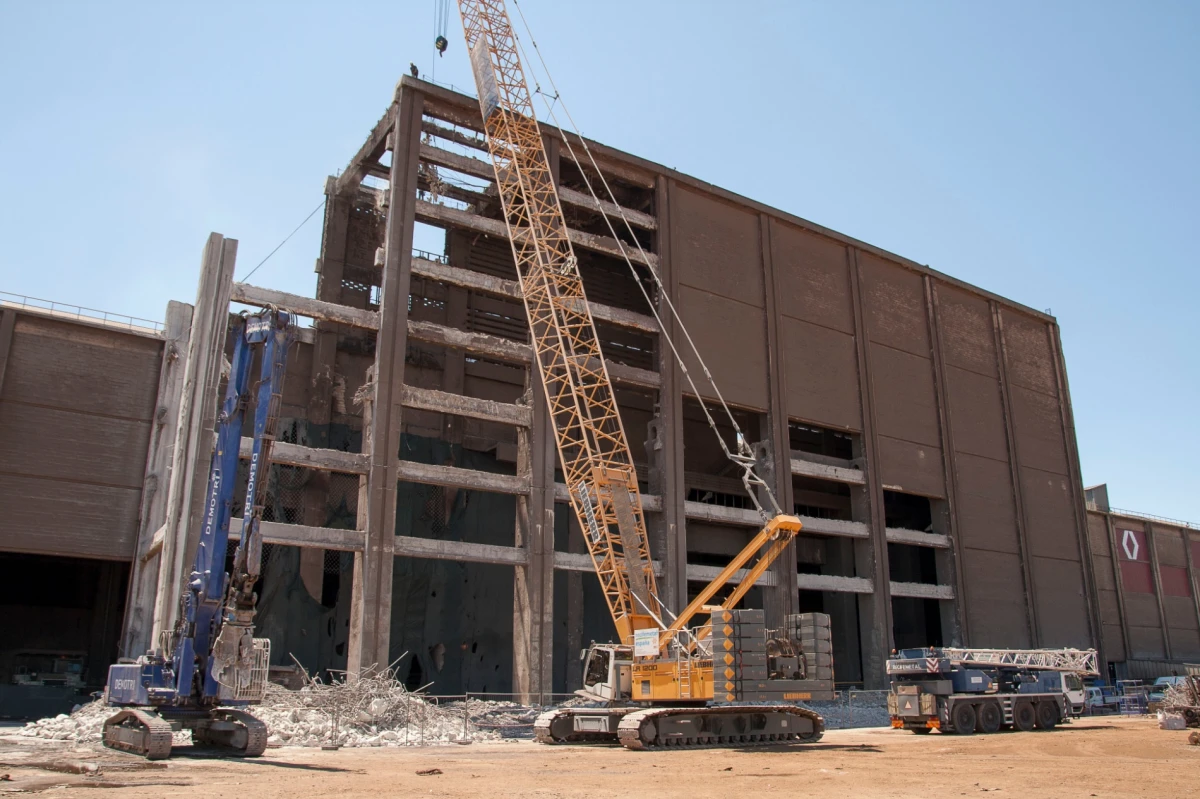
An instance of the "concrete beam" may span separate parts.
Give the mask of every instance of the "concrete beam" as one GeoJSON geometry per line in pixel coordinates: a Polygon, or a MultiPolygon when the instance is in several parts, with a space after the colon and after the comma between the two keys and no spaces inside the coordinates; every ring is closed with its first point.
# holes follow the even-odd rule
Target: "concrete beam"
{"type": "Polygon", "coordinates": [[[431,120],[423,120],[421,126],[422,133],[428,134],[449,141],[488,153],[487,140],[481,136],[472,136],[453,129],[442,126],[431,120]]]}
{"type": "MultiPolygon", "coordinates": [[[[607,200],[599,199],[587,194],[559,185],[557,189],[561,201],[567,204],[604,214],[612,219],[617,230],[623,229],[622,216],[632,225],[647,230],[657,230],[658,225],[656,218],[648,214],[623,207],[607,200]]],[[[598,191],[602,188],[593,185],[593,189],[598,191]]]]}
{"type": "Polygon", "coordinates": [[[692,501],[687,501],[684,505],[686,518],[721,524],[725,524],[757,528],[761,528],[764,524],[758,512],[752,509],[733,508],[692,501]]]}
{"type": "Polygon", "coordinates": [[[805,476],[853,485],[865,485],[865,477],[862,470],[829,465],[802,459],[790,458],[791,475],[805,476]]]}
{"type": "MultiPolygon", "coordinates": [[[[689,564],[686,567],[686,576],[688,581],[701,582],[706,584],[710,583],[718,577],[723,570],[717,567],[689,564]]],[[[755,586],[773,587],[778,584],[777,575],[772,571],[768,570],[757,579],[755,586]]],[[[732,585],[739,584],[747,577],[748,569],[740,569],[725,583],[732,585]]]]}
{"type": "MultiPolygon", "coordinates": [[[[345,551],[363,551],[365,535],[362,531],[263,521],[260,524],[260,532],[264,543],[345,551]]],[[[232,517],[230,523],[230,540],[240,540],[243,520],[241,517],[232,517]]]]}
{"type": "Polygon", "coordinates": [[[527,495],[530,490],[530,479],[511,475],[473,470],[449,466],[419,463],[400,460],[397,470],[398,479],[402,481],[515,495],[527,495]]]}
{"type": "Polygon", "coordinates": [[[401,401],[405,406],[418,409],[450,414],[505,424],[527,427],[531,424],[531,409],[526,406],[482,399],[430,389],[425,389],[406,385],[402,392],[401,401]]]}
{"type": "Polygon", "coordinates": [[[954,587],[949,585],[936,585],[890,581],[891,596],[896,597],[905,597],[944,600],[951,600],[955,598],[954,587]]]}
{"type": "Polygon", "coordinates": [[[504,565],[526,565],[528,561],[528,552],[523,548],[511,547],[456,541],[405,536],[396,536],[394,554],[418,558],[504,565]]]}
{"type": "MultiPolygon", "coordinates": [[[[413,258],[413,275],[513,300],[521,302],[521,284],[514,280],[508,280],[472,270],[428,260],[424,258],[413,258]]],[[[627,327],[647,333],[658,333],[658,325],[653,316],[589,301],[588,306],[592,312],[592,318],[622,327],[627,327]]]]}
{"type": "Polygon", "coordinates": [[[377,330],[380,324],[378,312],[350,307],[243,283],[233,283],[230,300],[253,305],[265,306],[269,305],[292,313],[320,320],[344,324],[364,329],[377,330]]]}
{"type": "MultiPolygon", "coordinates": [[[[555,570],[594,573],[595,568],[590,556],[586,553],[578,553],[554,551],[554,566],[555,570]]],[[[662,561],[654,560],[652,564],[656,575],[661,576],[664,572],[662,561]]]]}
{"type": "MultiPolygon", "coordinates": [[[[417,199],[416,204],[416,219],[422,223],[445,227],[456,227],[508,240],[507,227],[503,222],[458,209],[417,199]]],[[[658,269],[658,257],[651,253],[644,254],[635,248],[622,247],[617,241],[609,237],[568,229],[568,237],[573,245],[619,259],[627,257],[631,261],[658,269]]]]}
{"type": "Polygon", "coordinates": [[[870,527],[867,523],[842,520],[824,519],[815,517],[799,516],[803,526],[800,534],[816,534],[841,537],[867,539],[871,537],[870,527]]]}
{"type": "Polygon", "coordinates": [[[894,543],[948,549],[951,545],[949,536],[941,534],[931,533],[902,528],[893,528],[889,527],[885,529],[886,540],[890,543],[894,543]]]}
{"type": "Polygon", "coordinates": [[[335,182],[332,193],[337,196],[346,196],[352,193],[361,183],[369,168],[377,163],[388,147],[388,139],[394,127],[398,112],[398,105],[393,103],[388,108],[372,130],[367,139],[335,182]]]}
{"type": "MultiPolygon", "coordinates": [[[[272,463],[353,474],[366,474],[369,469],[369,459],[366,455],[335,450],[312,448],[278,441],[273,444],[271,458],[272,463]]],[[[239,448],[239,458],[248,459],[251,455],[253,447],[253,439],[249,437],[242,437],[239,448]]]]}
{"type": "Polygon", "coordinates": [[[465,331],[434,323],[409,319],[408,324],[408,336],[410,340],[456,349],[510,363],[523,364],[529,363],[533,356],[533,348],[528,344],[488,334],[465,331]]]}
{"type": "Polygon", "coordinates": [[[826,591],[861,594],[874,594],[874,585],[870,579],[859,577],[849,577],[829,575],[799,574],[797,582],[800,590],[826,591]]]}

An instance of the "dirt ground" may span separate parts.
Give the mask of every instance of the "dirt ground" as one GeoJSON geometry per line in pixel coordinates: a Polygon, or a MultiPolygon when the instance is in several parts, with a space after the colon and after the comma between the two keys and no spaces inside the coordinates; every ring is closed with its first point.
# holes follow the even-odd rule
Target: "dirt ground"
{"type": "Polygon", "coordinates": [[[7,737],[0,745],[0,791],[77,795],[81,787],[106,787],[105,797],[215,797],[271,799],[434,796],[439,797],[685,797],[812,796],[842,799],[975,796],[988,792],[1013,797],[1200,797],[1200,746],[1189,745],[1187,732],[1163,731],[1150,719],[1083,719],[1048,733],[1003,733],[985,736],[918,735],[886,729],[832,731],[818,745],[726,750],[690,750],[638,753],[615,747],[549,747],[525,741],[399,749],[345,749],[337,751],[291,748],[271,749],[258,760],[213,759],[189,748],[178,748],[169,762],[152,764],[97,747],[71,748],[7,737]],[[436,768],[440,774],[418,774],[436,768]]]}

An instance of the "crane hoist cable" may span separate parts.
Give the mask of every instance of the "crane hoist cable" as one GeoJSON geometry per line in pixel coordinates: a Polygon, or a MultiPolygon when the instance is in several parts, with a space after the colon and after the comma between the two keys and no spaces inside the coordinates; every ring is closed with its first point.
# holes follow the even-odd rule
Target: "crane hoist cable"
{"type": "Polygon", "coordinates": [[[451,0],[435,0],[435,35],[434,46],[440,56],[444,55],[449,43],[446,34],[449,23],[450,16],[451,0]]]}
{"type": "MultiPolygon", "coordinates": [[[[575,134],[591,165],[647,268],[672,319],[678,327],[734,430],[736,453],[730,450],[695,383],[692,374],[663,322],[658,311],[614,226],[577,154],[569,136],[564,134],[562,138],[605,222],[658,325],[661,338],[667,343],[700,406],[709,427],[714,433],[726,458],[741,471],[743,484],[753,504],[765,522],[772,516],[761,505],[755,490],[761,488],[776,516],[783,513],[771,488],[755,471],[757,460],[743,433],[685,325],[651,260],[638,240],[632,226],[569,111],[542,55],[518,0],[512,0],[552,90],[552,96],[543,92],[534,74],[535,93],[542,96],[550,118],[559,129],[575,134]],[[555,106],[561,106],[570,126],[563,127],[554,110],[555,106]]],[[[514,29],[513,34],[524,61],[532,67],[532,63],[514,29]]]]}

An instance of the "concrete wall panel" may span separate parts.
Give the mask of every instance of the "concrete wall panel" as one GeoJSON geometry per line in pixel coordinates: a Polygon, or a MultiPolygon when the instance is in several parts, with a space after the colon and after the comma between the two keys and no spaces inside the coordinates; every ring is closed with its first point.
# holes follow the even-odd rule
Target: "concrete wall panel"
{"type": "Polygon", "coordinates": [[[936,395],[931,362],[928,358],[919,357],[891,347],[873,343],[871,347],[870,362],[877,428],[880,434],[903,440],[941,447],[936,395]]]}
{"type": "Polygon", "coordinates": [[[944,359],[948,365],[998,379],[992,318],[987,300],[950,287],[940,283],[937,287],[939,318],[942,334],[944,359]]]}
{"type": "Polygon", "coordinates": [[[949,365],[945,371],[954,447],[956,451],[974,454],[1004,462],[1008,462],[1008,447],[1004,424],[1004,412],[998,380],[949,365]]]}
{"type": "Polygon", "coordinates": [[[142,486],[145,454],[149,445],[150,422],[103,417],[12,402],[0,402],[0,462],[6,472],[70,481],[120,486],[140,491],[142,486]]]}
{"type": "Polygon", "coordinates": [[[1106,623],[1102,625],[1102,639],[1106,657],[1111,661],[1124,661],[1127,657],[1122,630],[1120,626],[1106,623]]]}
{"type": "Polygon", "coordinates": [[[780,291],[777,302],[780,314],[848,334],[854,334],[853,313],[846,248],[840,243],[780,222],[772,226],[773,266],[780,291]]]}
{"type": "Polygon", "coordinates": [[[1134,659],[1166,659],[1166,654],[1161,630],[1158,626],[1146,627],[1130,625],[1129,630],[1130,637],[1129,652],[1130,657],[1134,659]]]}
{"type": "Polygon", "coordinates": [[[823,425],[857,431],[862,430],[862,420],[854,336],[785,316],[781,319],[780,334],[787,389],[786,403],[789,416],[823,425]]]}
{"type": "Polygon", "coordinates": [[[1163,609],[1167,624],[1171,629],[1192,630],[1199,629],[1197,620],[1195,604],[1190,597],[1183,597],[1164,595],[1163,600],[1163,609]]]}
{"type": "Polygon", "coordinates": [[[937,498],[945,497],[945,486],[942,453],[941,448],[917,444],[880,435],[878,439],[879,443],[878,449],[879,467],[885,489],[937,498]]]}
{"type": "Polygon", "coordinates": [[[39,554],[108,559],[131,560],[136,536],[141,490],[65,482],[41,478],[6,475],[0,481],[0,508],[4,508],[4,519],[0,526],[0,550],[39,554]]]}
{"type": "Polygon", "coordinates": [[[1078,538],[1075,527],[1075,510],[1068,479],[1064,476],[1022,466],[1020,473],[1022,495],[1026,513],[1027,537],[1032,555],[1078,561],[1080,557],[1078,538]]]}
{"type": "Polygon", "coordinates": [[[1087,512],[1087,520],[1089,543],[1093,556],[1099,558],[1111,558],[1111,549],[1105,517],[1099,513],[1087,512]]]}
{"type": "Polygon", "coordinates": [[[864,252],[859,255],[868,339],[926,358],[930,357],[930,346],[922,278],[916,273],[864,252]]]}
{"type": "Polygon", "coordinates": [[[1011,473],[1007,463],[960,453],[956,459],[959,538],[963,546],[1015,555],[1020,551],[1012,496],[1011,473]]]}
{"type": "Polygon", "coordinates": [[[1062,434],[1062,422],[1057,398],[1013,384],[1010,389],[1014,427],[1021,466],[1027,466],[1062,475],[1068,474],[1067,454],[1062,434]]]}
{"type": "Polygon", "coordinates": [[[1183,539],[1179,531],[1175,529],[1164,529],[1155,524],[1155,543],[1158,560],[1161,565],[1187,568],[1187,563],[1183,539]]]}
{"type": "Polygon", "coordinates": [[[679,283],[762,309],[764,303],[762,259],[760,249],[760,223],[757,214],[677,185],[672,195],[671,221],[676,230],[672,240],[672,267],[677,271],[679,283]]]}
{"type": "Polygon", "coordinates": [[[1119,624],[1120,620],[1119,597],[1114,589],[1104,589],[1098,589],[1098,605],[1103,623],[1119,624]]]}
{"type": "MultiPolygon", "coordinates": [[[[721,392],[727,401],[752,409],[765,410],[767,406],[767,352],[765,315],[762,310],[687,286],[680,286],[678,304],[680,314],[698,349],[702,354],[721,392]]],[[[685,360],[700,392],[709,398],[714,395],[693,355],[685,355],[685,360]]]]}
{"type": "Polygon", "coordinates": [[[1007,371],[1010,383],[1057,397],[1055,359],[1051,349],[1047,327],[1045,323],[1010,309],[1003,309],[1001,313],[1003,321],[1007,371]]]}
{"type": "Polygon", "coordinates": [[[1161,627],[1157,601],[1153,594],[1125,592],[1125,604],[1127,616],[1127,621],[1130,627],[1142,627],[1158,629],[1161,627]]]}
{"type": "Polygon", "coordinates": [[[1020,561],[1017,555],[982,551],[964,547],[960,555],[965,573],[966,613],[972,638],[969,645],[981,647],[1023,648],[1032,645],[1027,624],[1020,561]]]}
{"type": "Polygon", "coordinates": [[[147,420],[151,418],[156,397],[162,342],[152,338],[22,314],[17,321],[0,399],[18,401],[65,409],[131,419],[147,420]]]}
{"type": "Polygon", "coordinates": [[[1170,632],[1173,657],[1189,662],[1194,662],[1200,658],[1200,632],[1193,630],[1178,630],[1172,629],[1170,632]]]}
{"type": "Polygon", "coordinates": [[[1092,646],[1088,624],[1089,611],[1082,570],[1078,561],[1072,561],[1034,556],[1032,561],[1039,631],[1042,645],[1048,647],[1074,646],[1084,648],[1092,646]]]}

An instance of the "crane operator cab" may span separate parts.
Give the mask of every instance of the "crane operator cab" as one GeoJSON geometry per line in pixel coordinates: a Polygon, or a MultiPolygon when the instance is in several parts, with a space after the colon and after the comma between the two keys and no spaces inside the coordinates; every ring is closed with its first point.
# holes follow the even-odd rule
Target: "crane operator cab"
{"type": "Polygon", "coordinates": [[[589,648],[581,651],[580,658],[583,662],[583,689],[575,693],[586,698],[607,701],[629,700],[632,688],[632,648],[627,646],[592,643],[589,648]]]}

